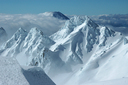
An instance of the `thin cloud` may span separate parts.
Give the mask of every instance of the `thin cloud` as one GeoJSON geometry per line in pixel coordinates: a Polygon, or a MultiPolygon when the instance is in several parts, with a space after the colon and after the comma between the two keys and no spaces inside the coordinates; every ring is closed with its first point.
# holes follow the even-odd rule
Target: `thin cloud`
{"type": "Polygon", "coordinates": [[[103,25],[110,25],[114,27],[127,27],[128,29],[128,14],[119,14],[117,15],[104,15],[94,16],[90,17],[97,23],[103,25]]]}
{"type": "Polygon", "coordinates": [[[12,36],[14,32],[20,28],[21,27],[26,30],[29,31],[32,27],[36,27],[44,32],[44,34],[49,35],[50,35],[55,32],[59,29],[60,29],[62,25],[64,25],[65,20],[60,20],[55,18],[51,16],[46,16],[42,14],[41,15],[39,14],[0,14],[0,27],[3,27],[6,31],[9,36],[12,36]]]}

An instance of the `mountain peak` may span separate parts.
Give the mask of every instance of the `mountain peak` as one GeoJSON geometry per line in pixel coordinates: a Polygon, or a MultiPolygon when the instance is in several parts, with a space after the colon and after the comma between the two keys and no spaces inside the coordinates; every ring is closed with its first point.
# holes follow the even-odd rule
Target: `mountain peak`
{"type": "Polygon", "coordinates": [[[50,36],[52,40],[53,38],[54,41],[58,41],[58,40],[66,38],[70,33],[74,31],[75,33],[75,29],[77,31],[84,28],[84,29],[89,28],[93,28],[94,29],[98,27],[98,25],[94,22],[87,16],[75,16],[71,18],[69,18],[71,19],[66,21],[64,26],[57,32],[50,36]]]}
{"type": "Polygon", "coordinates": [[[1,29],[5,30],[4,29],[3,27],[0,27],[0,31],[1,29]]]}
{"type": "Polygon", "coordinates": [[[70,24],[68,25],[72,25],[76,26],[80,25],[86,21],[87,19],[88,21],[88,17],[86,16],[75,16],[71,18],[68,23],[70,24]]]}
{"type": "Polygon", "coordinates": [[[23,28],[19,28],[15,33],[16,34],[23,34],[27,32],[23,29],[23,28]]]}
{"type": "Polygon", "coordinates": [[[7,38],[7,34],[4,28],[2,27],[0,27],[0,44],[4,42],[7,38]]]}
{"type": "Polygon", "coordinates": [[[69,20],[69,18],[60,12],[53,12],[53,17],[64,20],[69,20]]]}
{"type": "Polygon", "coordinates": [[[6,34],[6,32],[4,28],[2,27],[0,27],[0,35],[3,36],[1,35],[6,34]]]}
{"type": "Polygon", "coordinates": [[[60,12],[54,11],[56,12],[47,12],[39,14],[40,15],[50,16],[54,17],[58,19],[65,20],[69,20],[69,18],[65,15],[60,12]]]}
{"type": "Polygon", "coordinates": [[[27,35],[27,30],[26,32],[23,28],[19,28],[14,34],[12,37],[12,39],[15,39],[16,40],[20,38],[21,37],[23,37],[27,35]]]}
{"type": "Polygon", "coordinates": [[[87,16],[76,16],[72,17],[69,21],[69,25],[72,25],[77,26],[82,24],[85,23],[89,26],[96,27],[98,27],[98,25],[94,22],[87,16]]]}
{"type": "Polygon", "coordinates": [[[19,28],[18,31],[21,32],[26,32],[23,28],[19,28]]]}
{"type": "Polygon", "coordinates": [[[43,35],[43,32],[35,27],[33,28],[31,28],[30,33],[35,34],[39,34],[43,35]]]}

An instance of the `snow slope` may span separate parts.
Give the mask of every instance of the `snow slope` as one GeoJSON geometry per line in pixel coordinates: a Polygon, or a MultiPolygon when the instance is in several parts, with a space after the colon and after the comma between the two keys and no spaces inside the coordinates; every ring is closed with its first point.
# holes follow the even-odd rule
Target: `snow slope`
{"type": "MultiPolygon", "coordinates": [[[[123,78],[119,79],[111,80],[108,81],[98,82],[86,83],[86,84],[87,85],[127,85],[128,83],[128,78],[123,78]]],[[[81,84],[84,85],[85,84],[81,84]]]]}
{"type": "Polygon", "coordinates": [[[18,63],[18,62],[10,57],[0,57],[0,85],[55,85],[55,84],[44,72],[41,68],[37,67],[24,67],[22,68],[18,63]]]}
{"type": "Polygon", "coordinates": [[[128,70],[127,65],[128,59],[127,55],[128,57],[128,52],[127,47],[128,49],[128,44],[125,44],[125,46],[122,38],[116,41],[111,45],[109,46],[104,46],[106,47],[101,49],[103,50],[100,50],[94,53],[90,58],[87,63],[84,64],[78,71],[74,73],[72,77],[71,77],[69,81],[66,85],[69,85],[73,82],[71,81],[76,81],[76,84],[73,85],[78,85],[88,82],[100,81],[104,81],[108,80],[117,79],[121,78],[128,77],[128,70]]]}

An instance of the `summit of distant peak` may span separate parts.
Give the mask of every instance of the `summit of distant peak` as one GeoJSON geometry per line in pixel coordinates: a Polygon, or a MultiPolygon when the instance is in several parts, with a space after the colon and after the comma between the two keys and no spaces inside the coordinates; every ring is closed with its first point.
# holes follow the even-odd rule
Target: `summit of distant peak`
{"type": "Polygon", "coordinates": [[[38,34],[38,33],[42,35],[43,35],[43,32],[37,28],[35,26],[33,29],[32,27],[29,33],[38,34]]]}
{"type": "Polygon", "coordinates": [[[26,32],[23,28],[19,28],[18,31],[22,32],[26,32]]]}
{"type": "Polygon", "coordinates": [[[98,25],[94,22],[87,16],[75,16],[73,17],[68,21],[69,25],[76,25],[76,26],[80,25],[84,23],[88,24],[88,26],[98,27],[98,25]]]}
{"type": "Polygon", "coordinates": [[[0,43],[3,43],[7,38],[7,34],[4,28],[2,27],[0,27],[0,43]]]}
{"type": "Polygon", "coordinates": [[[54,17],[58,19],[65,20],[69,20],[69,18],[67,16],[60,12],[54,11],[56,12],[47,12],[39,14],[40,15],[50,16],[54,17]]]}
{"type": "Polygon", "coordinates": [[[64,20],[69,20],[69,18],[60,12],[53,12],[53,17],[64,20]]]}
{"type": "Polygon", "coordinates": [[[5,34],[6,34],[6,32],[3,27],[0,27],[0,35],[5,34]]]}
{"type": "Polygon", "coordinates": [[[0,27],[0,33],[1,37],[2,35],[6,35],[6,32],[3,27],[0,27]]]}
{"type": "Polygon", "coordinates": [[[18,35],[23,34],[24,35],[25,34],[26,36],[27,32],[28,31],[26,31],[22,28],[20,28],[13,34],[18,35]]]}
{"type": "Polygon", "coordinates": [[[4,30],[4,28],[2,27],[0,27],[0,30],[4,30]]]}

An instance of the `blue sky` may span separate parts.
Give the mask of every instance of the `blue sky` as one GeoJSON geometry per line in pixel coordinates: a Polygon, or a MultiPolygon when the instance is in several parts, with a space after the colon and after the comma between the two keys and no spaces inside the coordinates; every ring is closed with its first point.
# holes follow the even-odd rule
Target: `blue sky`
{"type": "Polygon", "coordinates": [[[59,11],[65,14],[72,15],[76,14],[77,15],[93,15],[110,14],[128,14],[128,0],[0,0],[0,13],[11,14],[37,14],[42,13],[48,11],[48,12],[53,11],[59,11]]]}

